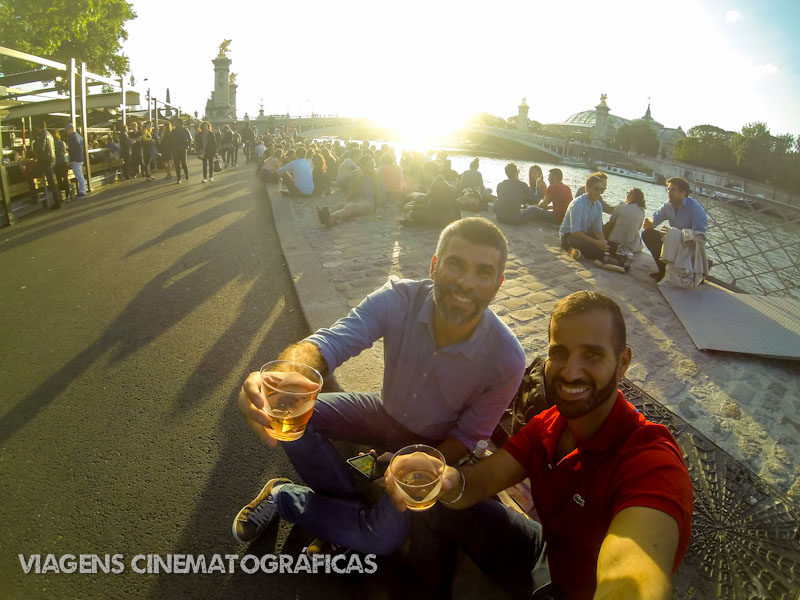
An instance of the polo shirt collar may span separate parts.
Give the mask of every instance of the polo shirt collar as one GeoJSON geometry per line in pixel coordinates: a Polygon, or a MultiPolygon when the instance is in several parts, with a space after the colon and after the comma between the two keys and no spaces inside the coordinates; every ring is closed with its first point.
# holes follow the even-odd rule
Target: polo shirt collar
{"type": "MultiPolygon", "coordinates": [[[[453,354],[460,353],[469,359],[476,358],[481,350],[482,345],[489,327],[488,319],[486,313],[492,311],[487,307],[482,315],[480,320],[475,328],[469,338],[461,342],[439,349],[453,354]]],[[[436,310],[433,291],[433,285],[430,289],[417,316],[417,323],[423,323],[428,333],[435,344],[434,322],[434,311],[436,310]]]]}
{"type": "MultiPolygon", "coordinates": [[[[599,452],[605,451],[628,437],[628,432],[634,428],[640,416],[637,410],[626,401],[621,391],[618,390],[618,395],[613,408],[600,428],[588,439],[577,444],[578,449],[599,452]]],[[[547,452],[548,458],[552,462],[560,438],[566,424],[566,419],[558,413],[558,409],[554,406],[555,418],[547,424],[542,435],[542,442],[547,452]]]]}

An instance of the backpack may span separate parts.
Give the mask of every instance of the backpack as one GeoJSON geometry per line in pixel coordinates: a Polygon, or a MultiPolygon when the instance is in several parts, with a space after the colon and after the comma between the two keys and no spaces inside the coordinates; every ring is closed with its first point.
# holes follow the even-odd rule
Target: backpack
{"type": "Polygon", "coordinates": [[[525,425],[538,414],[554,405],[553,401],[547,397],[544,381],[544,369],[545,361],[541,356],[537,356],[526,369],[517,392],[512,401],[512,434],[516,433],[525,425]]]}

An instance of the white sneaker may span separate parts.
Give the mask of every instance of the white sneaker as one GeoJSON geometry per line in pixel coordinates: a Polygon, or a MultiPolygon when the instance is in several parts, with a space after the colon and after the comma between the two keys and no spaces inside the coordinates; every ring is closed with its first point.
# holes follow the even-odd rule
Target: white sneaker
{"type": "Polygon", "coordinates": [[[207,179],[205,178],[203,178],[202,181],[202,183],[207,183],[207,179]]]}
{"type": "Polygon", "coordinates": [[[210,176],[209,181],[212,182],[214,181],[213,177],[211,177],[210,176]]]}

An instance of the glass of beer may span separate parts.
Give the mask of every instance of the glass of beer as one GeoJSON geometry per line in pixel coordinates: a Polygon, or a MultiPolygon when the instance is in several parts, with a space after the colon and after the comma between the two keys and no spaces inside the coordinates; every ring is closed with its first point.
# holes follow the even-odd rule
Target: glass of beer
{"type": "Polygon", "coordinates": [[[307,365],[298,362],[277,360],[266,363],[261,369],[261,390],[266,398],[265,411],[271,424],[266,429],[268,434],[278,440],[291,441],[301,437],[312,414],[316,398],[322,386],[323,380],[319,372],[307,365]]]}
{"type": "Polygon", "coordinates": [[[390,464],[391,473],[396,487],[407,507],[411,510],[420,511],[428,509],[434,505],[441,490],[442,480],[446,462],[442,454],[436,449],[430,446],[419,444],[404,447],[395,453],[390,464]]]}

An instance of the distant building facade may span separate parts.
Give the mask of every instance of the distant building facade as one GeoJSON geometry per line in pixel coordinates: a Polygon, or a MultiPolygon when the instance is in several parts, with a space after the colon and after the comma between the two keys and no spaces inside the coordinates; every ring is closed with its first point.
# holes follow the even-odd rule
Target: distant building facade
{"type": "MultiPolygon", "coordinates": [[[[582,111],[571,116],[561,123],[549,124],[544,126],[545,130],[555,133],[571,135],[591,140],[592,145],[600,147],[607,147],[613,140],[618,129],[625,124],[630,124],[634,121],[611,113],[606,101],[608,97],[602,93],[600,102],[594,109],[582,111]]],[[[655,132],[659,140],[659,156],[666,159],[673,159],[676,141],[687,137],[680,126],[676,128],[668,128],[653,119],[649,103],[645,114],[639,119],[648,123],[655,132]]]]}

